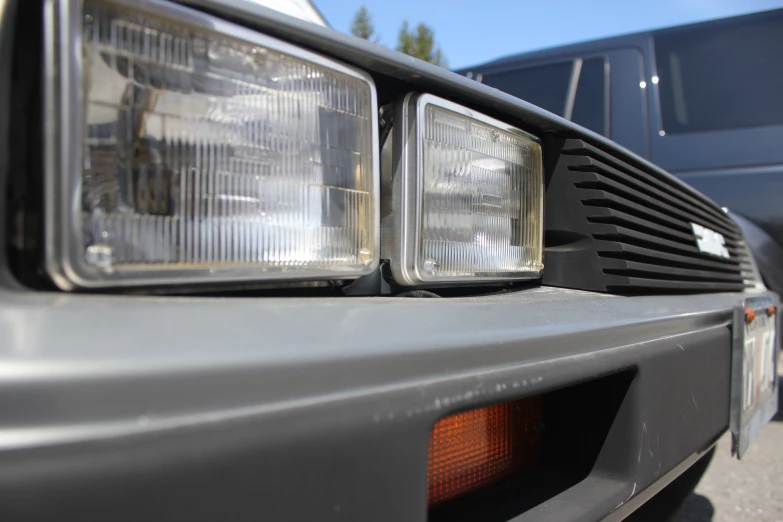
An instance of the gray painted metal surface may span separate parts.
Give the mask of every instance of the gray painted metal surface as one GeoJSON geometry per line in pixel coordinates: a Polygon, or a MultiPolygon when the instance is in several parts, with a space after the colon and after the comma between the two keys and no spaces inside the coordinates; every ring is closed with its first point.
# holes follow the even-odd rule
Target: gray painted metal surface
{"type": "Polygon", "coordinates": [[[0,515],[36,520],[62,511],[82,520],[174,519],[207,520],[231,505],[239,520],[256,518],[302,520],[424,520],[426,516],[426,441],[432,425],[441,416],[463,409],[533,395],[625,369],[636,375],[593,471],[587,479],[522,516],[519,520],[599,520],[653,483],[684,460],[708,447],[728,426],[729,377],[732,313],[742,294],[641,297],[619,297],[543,287],[504,295],[453,299],[368,298],[333,299],[193,298],[70,295],[3,292],[0,296],[0,378],[0,515]]]}
{"type": "MultiPolygon", "coordinates": [[[[10,393],[0,399],[0,446],[8,448],[88,436],[118,428],[134,432],[202,421],[199,415],[221,411],[243,415],[243,407],[289,407],[346,398],[375,389],[383,393],[390,386],[414,387],[476,371],[580,355],[587,366],[598,351],[728,323],[741,294],[670,297],[620,297],[544,287],[498,296],[445,299],[378,298],[193,298],[3,293],[0,297],[0,376],[10,393]],[[19,403],[39,404],[44,397],[57,398],[44,410],[17,407],[19,403]],[[89,427],[84,433],[58,428],[89,427]]],[[[406,414],[392,409],[378,414],[406,414]]],[[[538,377],[532,373],[528,380],[532,386],[538,377]]]]}

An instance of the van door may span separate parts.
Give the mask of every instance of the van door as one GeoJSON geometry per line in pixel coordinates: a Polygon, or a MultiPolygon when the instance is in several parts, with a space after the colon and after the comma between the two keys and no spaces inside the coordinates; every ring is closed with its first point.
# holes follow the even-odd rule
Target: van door
{"type": "Polygon", "coordinates": [[[605,53],[610,67],[610,130],[609,137],[614,141],[634,152],[646,158],[650,156],[647,106],[644,94],[644,60],[642,50],[631,47],[611,50],[605,53]]]}
{"type": "Polygon", "coordinates": [[[565,108],[574,72],[574,60],[560,60],[552,62],[546,62],[522,66],[514,64],[500,69],[492,69],[469,74],[478,81],[538,106],[559,116],[564,116],[565,108]]]}
{"type": "Polygon", "coordinates": [[[578,56],[562,57],[531,63],[510,64],[500,68],[488,68],[478,72],[469,72],[470,76],[486,84],[530,102],[602,135],[610,137],[620,144],[645,157],[649,156],[647,113],[646,103],[638,83],[644,79],[643,54],[638,48],[621,48],[604,51],[590,52],[578,56]]]}
{"type": "Polygon", "coordinates": [[[648,94],[651,110],[651,143],[652,161],[675,174],[722,205],[754,221],[783,245],[783,214],[780,203],[783,192],[783,51],[783,9],[655,32],[652,38],[653,63],[648,64],[653,89],[648,94]]]}

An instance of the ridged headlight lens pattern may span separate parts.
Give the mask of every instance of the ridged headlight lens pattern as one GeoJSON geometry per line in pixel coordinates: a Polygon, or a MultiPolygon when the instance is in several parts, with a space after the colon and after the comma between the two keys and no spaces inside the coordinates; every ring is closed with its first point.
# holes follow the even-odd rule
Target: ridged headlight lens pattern
{"type": "Polygon", "coordinates": [[[384,144],[384,154],[393,153],[400,168],[390,169],[385,161],[384,180],[390,180],[391,192],[390,204],[384,207],[384,258],[389,259],[392,275],[399,284],[413,286],[452,284],[480,284],[484,282],[539,278],[542,270],[543,186],[542,148],[537,138],[505,123],[434,95],[410,93],[397,106],[393,138],[384,144]]]}
{"type": "Polygon", "coordinates": [[[98,2],[85,2],[83,16],[83,54],[84,154],[81,181],[82,248],[85,265],[100,277],[118,270],[207,268],[230,278],[231,269],[244,269],[244,278],[272,276],[296,278],[334,274],[350,276],[366,273],[378,259],[374,214],[373,101],[369,82],[251,41],[193,26],[154,13],[98,2]]]}
{"type": "Polygon", "coordinates": [[[422,232],[419,262],[425,274],[439,278],[537,271],[541,269],[541,217],[542,183],[540,146],[529,138],[496,128],[482,122],[435,105],[427,104],[424,111],[422,154],[422,232]]]}

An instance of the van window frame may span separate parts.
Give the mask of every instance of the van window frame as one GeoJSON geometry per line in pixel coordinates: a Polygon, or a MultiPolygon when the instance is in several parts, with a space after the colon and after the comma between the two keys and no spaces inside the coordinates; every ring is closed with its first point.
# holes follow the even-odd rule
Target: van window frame
{"type": "Polygon", "coordinates": [[[603,97],[604,99],[603,130],[600,134],[606,137],[610,137],[611,125],[611,62],[608,56],[604,53],[594,53],[590,54],[586,54],[574,59],[574,68],[572,82],[567,96],[566,105],[569,110],[566,119],[572,121],[574,107],[581,77],[581,73],[584,62],[599,59],[603,61],[603,97]]]}
{"type": "Polygon", "coordinates": [[[603,133],[598,133],[608,138],[611,128],[611,78],[610,73],[611,63],[605,52],[593,52],[578,56],[572,55],[554,57],[547,59],[532,61],[520,66],[512,63],[497,67],[489,67],[480,71],[473,71],[466,73],[468,77],[482,83],[485,76],[491,75],[515,73],[548,66],[561,65],[570,65],[571,72],[561,117],[570,121],[573,114],[573,110],[583,63],[593,59],[602,59],[604,63],[604,126],[603,133]]]}
{"type": "MultiPolygon", "coordinates": [[[[756,23],[769,18],[782,16],[779,11],[770,11],[693,24],[689,25],[656,30],[649,33],[649,44],[650,66],[653,72],[653,77],[657,77],[662,72],[669,72],[659,70],[658,63],[659,40],[677,36],[702,33],[706,31],[715,32],[736,27],[740,25],[756,23]]],[[[658,125],[654,131],[660,136],[680,136],[696,134],[743,131],[755,128],[783,126],[783,122],[725,127],[719,127],[703,129],[699,128],[691,130],[666,128],[664,121],[664,108],[662,100],[661,84],[655,85],[654,110],[658,120],[658,125]]],[[[677,107],[669,107],[669,110],[677,111],[677,107]]]]}

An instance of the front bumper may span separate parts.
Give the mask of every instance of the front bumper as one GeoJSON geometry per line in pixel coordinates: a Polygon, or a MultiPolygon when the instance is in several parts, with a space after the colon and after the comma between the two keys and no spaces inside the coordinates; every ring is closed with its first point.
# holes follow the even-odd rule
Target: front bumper
{"type": "MultiPolygon", "coordinates": [[[[504,295],[453,299],[365,298],[315,299],[171,298],[13,293],[0,293],[0,518],[6,520],[66,518],[76,520],[280,520],[423,521],[427,519],[427,441],[432,424],[444,415],[464,409],[534,395],[624,371],[631,378],[595,464],[583,480],[513,520],[597,520],[622,513],[644,490],[653,491],[711,446],[729,425],[732,312],[746,294],[622,297],[543,287],[504,295]]],[[[572,444],[580,445],[580,433],[575,429],[572,444]]]]}

